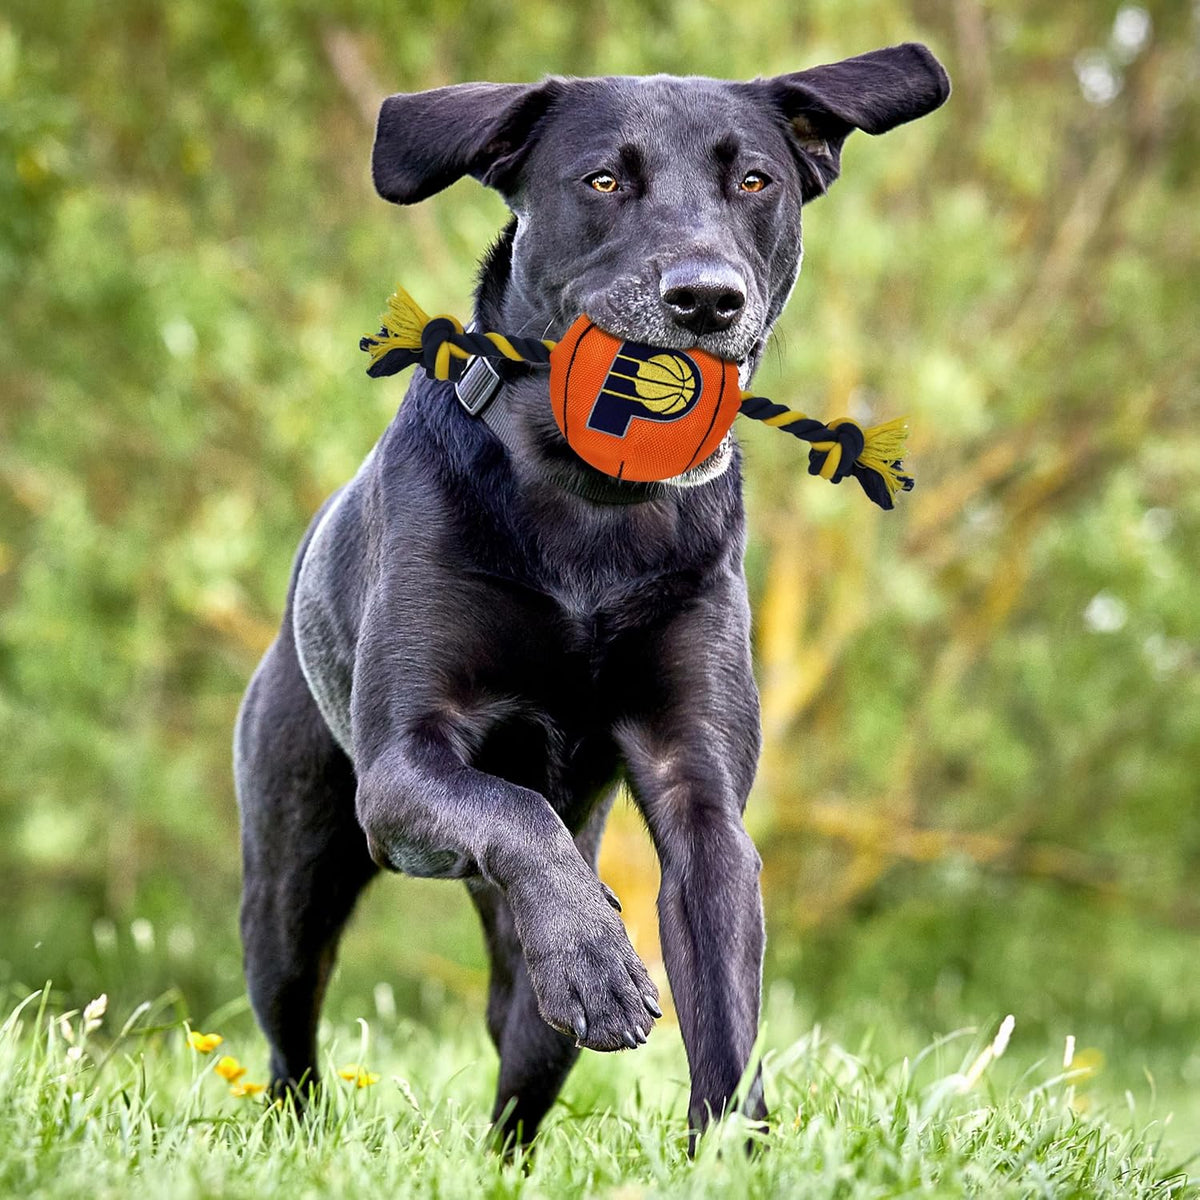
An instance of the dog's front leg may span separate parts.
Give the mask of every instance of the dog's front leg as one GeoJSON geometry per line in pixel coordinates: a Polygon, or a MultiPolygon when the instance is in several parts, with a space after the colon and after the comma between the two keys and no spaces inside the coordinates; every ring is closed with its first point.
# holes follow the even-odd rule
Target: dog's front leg
{"type": "Polygon", "coordinates": [[[549,1024],[592,1050],[618,1050],[644,1042],[657,1009],[657,992],[591,866],[586,862],[561,819],[542,795],[472,768],[456,751],[451,733],[432,722],[396,734],[360,774],[356,808],[373,856],[380,865],[414,874],[456,878],[478,874],[504,893],[541,1016],[549,1024]]]}
{"type": "MultiPolygon", "coordinates": [[[[758,703],[749,660],[747,605],[741,580],[731,580],[726,589],[677,621],[662,642],[652,664],[657,705],[621,730],[621,738],[635,794],[654,839],[662,870],[659,905],[662,950],[692,1075],[689,1124],[695,1133],[728,1109],[749,1062],[757,1034],[765,937],[759,875],[761,861],[741,819],[753,776],[759,747],[758,703]]],[[[758,1120],[766,1116],[760,1076],[755,1075],[741,1105],[746,1115],[758,1120]]]]}
{"type": "MultiPolygon", "coordinates": [[[[662,949],[692,1076],[688,1126],[698,1132],[727,1109],[749,1062],[757,1034],[764,944],[763,913],[759,881],[760,859],[727,795],[715,795],[707,778],[679,776],[646,804],[646,813],[663,868],[658,904],[662,949]]],[[[748,1117],[761,1120],[766,1114],[760,1075],[750,1082],[742,1107],[748,1117]]]]}

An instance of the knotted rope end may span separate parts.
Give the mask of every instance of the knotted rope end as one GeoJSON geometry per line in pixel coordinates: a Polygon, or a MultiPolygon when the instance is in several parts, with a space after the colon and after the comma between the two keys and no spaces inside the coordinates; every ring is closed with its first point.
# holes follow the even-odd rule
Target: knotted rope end
{"type": "Polygon", "coordinates": [[[902,458],[908,430],[904,417],[864,429],[854,420],[845,418],[824,423],[768,399],[744,392],[741,409],[742,414],[810,442],[809,473],[820,476],[836,484],[849,476],[856,477],[870,500],[885,510],[893,509],[896,492],[912,490],[913,478],[903,471],[902,458]]]}
{"type": "Polygon", "coordinates": [[[908,436],[907,418],[901,417],[864,430],[864,447],[858,457],[856,466],[874,475],[881,481],[889,503],[883,505],[873,494],[864,481],[863,486],[869,496],[884,508],[892,508],[896,492],[911,491],[915,485],[914,477],[904,472],[902,460],[908,436]]]}
{"type": "Polygon", "coordinates": [[[404,288],[398,287],[388,300],[387,310],[381,318],[382,324],[378,334],[363,337],[360,341],[360,349],[368,353],[371,359],[368,374],[374,376],[393,374],[415,363],[420,358],[422,333],[430,318],[404,288]],[[393,352],[400,352],[392,359],[393,352]]]}

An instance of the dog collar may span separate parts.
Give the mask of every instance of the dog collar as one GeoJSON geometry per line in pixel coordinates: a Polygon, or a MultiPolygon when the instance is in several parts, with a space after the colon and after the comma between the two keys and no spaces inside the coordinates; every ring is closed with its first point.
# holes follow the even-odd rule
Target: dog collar
{"type": "Polygon", "coordinates": [[[551,367],[551,394],[555,418],[569,445],[584,461],[624,483],[631,480],[648,483],[677,475],[714,452],[739,413],[810,442],[808,472],[837,483],[850,476],[857,478],[868,498],[884,509],[892,509],[896,492],[911,490],[913,481],[900,462],[908,427],[902,419],[865,429],[849,418],[824,423],[737,387],[737,366],[698,350],[680,351],[618,340],[582,315],[559,343],[467,329],[453,316],[428,317],[402,288],[390,298],[380,333],[362,338],[359,347],[372,356],[368,374],[376,378],[419,364],[431,378],[455,383],[458,400],[472,416],[480,416],[511,450],[507,407],[492,403],[504,382],[487,358],[551,367]]]}
{"type": "MultiPolygon", "coordinates": [[[[472,417],[480,420],[513,456],[516,451],[516,438],[511,408],[501,400],[500,395],[506,381],[486,357],[478,354],[467,362],[458,381],[454,385],[456,398],[463,409],[472,417]]],[[[557,470],[551,467],[554,483],[592,503],[612,505],[626,505],[651,500],[663,494],[661,486],[654,483],[639,483],[615,480],[576,470],[557,470]]],[[[466,332],[474,332],[473,326],[469,326],[466,332]]]]}

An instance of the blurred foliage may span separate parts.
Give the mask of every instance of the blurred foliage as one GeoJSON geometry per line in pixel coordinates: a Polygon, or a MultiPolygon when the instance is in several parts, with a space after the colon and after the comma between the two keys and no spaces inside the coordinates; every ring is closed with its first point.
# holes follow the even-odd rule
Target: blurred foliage
{"type": "MultiPolygon", "coordinates": [[[[1200,922],[1200,670],[1200,433],[1200,100],[1200,20],[1193,5],[903,0],[762,0],[731,15],[711,0],[487,3],[260,0],[15,3],[0,18],[0,783],[0,984],[54,979],[83,994],[179,984],[199,1009],[237,995],[237,831],[227,749],[240,692],[276,627],[292,553],[312,512],[354,469],[387,423],[404,385],[367,381],[356,343],[399,278],[432,306],[463,310],[477,257],[504,219],[502,202],[468,180],[415,210],[393,211],[372,193],[367,170],[372,121],[381,95],[468,79],[665,71],[743,77],[789,70],[913,37],[927,41],[948,65],[956,91],[945,110],[879,140],[853,136],[835,189],[805,211],[806,266],[757,387],[819,415],[911,416],[918,489],[890,516],[806,476],[789,440],[744,428],[752,537],[749,559],[767,745],[749,819],[764,854],[772,978],[792,978],[813,1012],[852,1006],[936,1028],[1010,1008],[1050,1029],[1164,1048],[1179,1083],[1200,1081],[1200,991],[1192,965],[1200,922]]],[[[388,979],[408,1011],[434,1013],[447,994],[479,994],[480,947],[456,888],[392,880],[373,891],[346,958],[346,988],[388,979]]],[[[627,812],[613,823],[604,865],[642,950],[653,959],[655,866],[638,824],[627,812]]]]}

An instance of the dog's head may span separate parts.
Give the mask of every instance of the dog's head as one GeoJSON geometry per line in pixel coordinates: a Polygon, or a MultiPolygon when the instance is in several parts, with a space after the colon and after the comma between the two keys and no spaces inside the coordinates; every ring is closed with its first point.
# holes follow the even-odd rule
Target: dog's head
{"type": "Polygon", "coordinates": [[[674,77],[553,78],[535,85],[474,83],[388,97],[381,110],[373,155],[374,184],[385,199],[404,204],[420,201],[468,174],[501,192],[516,217],[507,282],[499,312],[503,332],[558,338],[582,311],[617,337],[681,349],[695,346],[739,365],[746,384],[800,270],[802,204],[824,192],[839,174],[842,143],[855,128],[875,135],[934,110],[950,93],[946,73],[925,46],[905,44],[788,75],[746,82],[674,77]]]}

